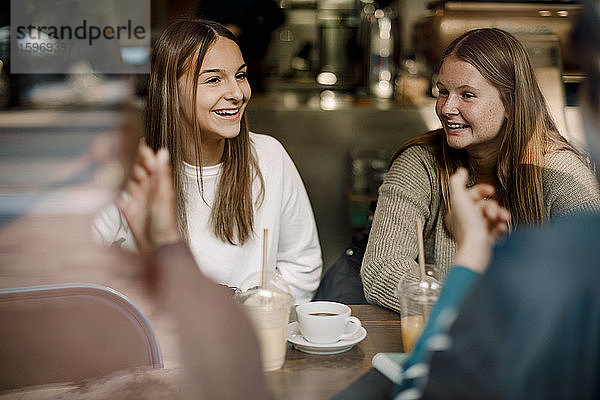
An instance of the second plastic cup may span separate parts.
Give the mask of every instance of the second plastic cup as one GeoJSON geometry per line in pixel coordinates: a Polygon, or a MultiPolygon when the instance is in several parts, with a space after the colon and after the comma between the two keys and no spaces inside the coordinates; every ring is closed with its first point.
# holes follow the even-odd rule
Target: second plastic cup
{"type": "Polygon", "coordinates": [[[425,276],[421,281],[412,281],[401,279],[399,284],[397,293],[400,301],[401,327],[402,340],[404,352],[411,352],[419,338],[428,320],[431,310],[438,299],[441,288],[441,284],[435,279],[429,276],[425,276]]]}

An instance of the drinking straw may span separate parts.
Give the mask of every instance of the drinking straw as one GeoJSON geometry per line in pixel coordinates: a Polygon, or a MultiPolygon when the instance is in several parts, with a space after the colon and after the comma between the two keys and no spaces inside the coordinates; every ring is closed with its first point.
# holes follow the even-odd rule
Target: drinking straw
{"type": "Polygon", "coordinates": [[[262,264],[261,288],[266,289],[267,283],[267,255],[268,229],[264,227],[263,234],[263,243],[262,264]]]}
{"type": "MultiPolygon", "coordinates": [[[[420,281],[422,281],[426,275],[425,274],[425,258],[424,251],[423,228],[423,224],[421,219],[417,219],[416,224],[417,237],[418,247],[418,261],[420,272],[420,281]]],[[[423,325],[424,323],[425,325],[429,317],[429,312],[428,307],[424,304],[422,304],[423,325]]]]}
{"type": "Polygon", "coordinates": [[[418,243],[418,262],[420,270],[420,280],[424,279],[425,273],[425,258],[424,251],[423,228],[423,224],[420,218],[416,220],[417,241],[418,243]]]}

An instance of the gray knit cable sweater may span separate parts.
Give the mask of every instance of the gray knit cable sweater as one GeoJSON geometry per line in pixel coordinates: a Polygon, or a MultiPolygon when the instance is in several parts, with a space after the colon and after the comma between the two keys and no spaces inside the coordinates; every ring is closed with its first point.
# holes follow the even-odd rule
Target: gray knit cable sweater
{"type": "MultiPolygon", "coordinates": [[[[365,296],[368,301],[399,311],[399,303],[396,293],[396,288],[401,277],[405,276],[409,279],[418,279],[417,248],[415,222],[419,217],[424,223],[424,245],[426,263],[434,265],[435,276],[444,281],[455,252],[455,244],[445,227],[440,182],[432,148],[428,145],[417,145],[404,150],[393,163],[380,189],[377,206],[361,270],[365,296]]],[[[589,213],[600,212],[600,191],[595,176],[577,156],[566,151],[546,155],[543,174],[545,217],[554,218],[580,212],[589,213]]]]}

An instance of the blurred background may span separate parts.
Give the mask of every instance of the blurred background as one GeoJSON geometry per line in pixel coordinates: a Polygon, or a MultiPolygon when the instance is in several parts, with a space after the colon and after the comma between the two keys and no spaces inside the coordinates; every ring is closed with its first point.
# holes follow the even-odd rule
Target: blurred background
{"type": "MultiPolygon", "coordinates": [[[[577,89],[584,78],[567,43],[574,21],[581,8],[577,1],[510,1],[332,0],[150,0],[151,37],[155,38],[173,19],[192,16],[203,16],[226,24],[238,35],[248,66],[254,95],[247,110],[251,130],[272,135],[283,143],[300,171],[311,199],[320,236],[326,269],[344,252],[353,235],[369,226],[369,217],[390,157],[401,144],[412,137],[439,126],[433,109],[435,73],[442,51],[459,34],[477,27],[495,26],[509,31],[518,36],[529,50],[543,90],[564,136],[578,147],[585,148],[577,102],[577,89]]],[[[85,64],[66,74],[10,74],[10,0],[2,0],[0,15],[0,59],[3,65],[0,84],[0,215],[14,213],[10,195],[40,183],[33,178],[53,164],[52,160],[67,156],[60,144],[85,145],[85,137],[113,124],[116,104],[126,86],[134,86],[138,107],[143,107],[147,74],[98,74],[85,64]],[[26,172],[28,166],[38,165],[37,171],[26,172]],[[24,136],[34,145],[22,145],[24,136]]],[[[145,53],[127,54],[121,50],[123,60],[138,63],[145,53]]]]}

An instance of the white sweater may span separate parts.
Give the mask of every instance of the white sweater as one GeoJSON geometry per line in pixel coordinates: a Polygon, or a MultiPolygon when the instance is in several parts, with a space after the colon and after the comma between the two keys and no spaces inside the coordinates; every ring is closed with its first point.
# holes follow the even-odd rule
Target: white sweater
{"type": "MultiPolygon", "coordinates": [[[[197,167],[184,163],[184,174],[187,179],[187,217],[191,250],[201,271],[218,283],[238,287],[249,276],[260,271],[262,260],[262,247],[263,229],[268,228],[268,265],[270,269],[279,271],[289,286],[297,304],[310,301],[319,284],[322,270],[322,258],[315,221],[309,199],[300,176],[287,152],[277,140],[269,136],[252,133],[250,135],[263,177],[265,186],[264,200],[257,208],[255,203],[254,235],[241,246],[236,246],[223,242],[215,236],[209,224],[210,212],[221,171],[221,165],[202,168],[204,200],[197,185],[197,167]]],[[[122,247],[135,249],[135,244],[125,221],[116,208],[112,206],[100,214],[95,223],[95,227],[102,240],[107,243],[121,242],[122,247]]],[[[255,180],[253,194],[257,196],[259,185],[255,180]]]]}

